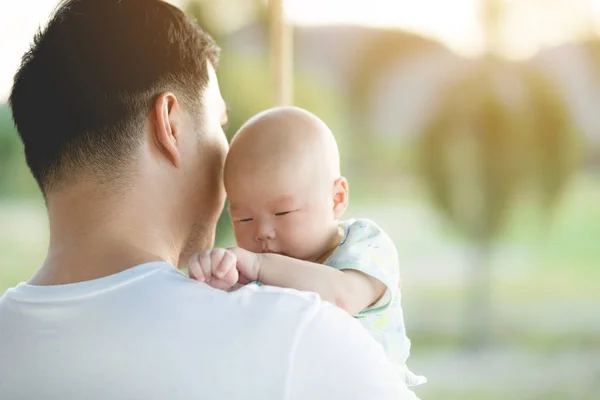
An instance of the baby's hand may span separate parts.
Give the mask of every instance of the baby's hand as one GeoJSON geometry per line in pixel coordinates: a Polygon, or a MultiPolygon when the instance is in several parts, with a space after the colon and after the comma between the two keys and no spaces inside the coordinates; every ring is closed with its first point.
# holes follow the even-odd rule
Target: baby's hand
{"type": "Polygon", "coordinates": [[[236,266],[239,276],[239,282],[243,284],[251,282],[258,281],[262,262],[262,255],[260,254],[253,253],[238,247],[231,247],[226,249],[236,257],[236,266]]]}
{"type": "Polygon", "coordinates": [[[203,252],[194,254],[191,258],[188,264],[188,270],[190,278],[195,279],[201,282],[205,282],[216,289],[228,290],[238,283],[239,278],[239,274],[236,266],[237,262],[237,258],[233,251],[221,248],[217,248],[203,252]]]}

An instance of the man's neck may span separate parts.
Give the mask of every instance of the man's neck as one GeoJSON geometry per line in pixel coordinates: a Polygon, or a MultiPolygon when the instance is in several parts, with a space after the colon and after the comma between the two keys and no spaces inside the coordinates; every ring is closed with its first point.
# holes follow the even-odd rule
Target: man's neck
{"type": "Polygon", "coordinates": [[[109,198],[92,199],[97,194],[84,189],[59,194],[47,202],[50,221],[50,243],[47,256],[42,266],[29,283],[35,285],[52,285],[73,283],[96,279],[114,274],[143,263],[154,261],[166,261],[177,266],[179,252],[182,245],[182,238],[174,233],[173,222],[168,210],[173,208],[165,204],[149,203],[147,199],[121,198],[117,201],[113,201],[109,198]]]}

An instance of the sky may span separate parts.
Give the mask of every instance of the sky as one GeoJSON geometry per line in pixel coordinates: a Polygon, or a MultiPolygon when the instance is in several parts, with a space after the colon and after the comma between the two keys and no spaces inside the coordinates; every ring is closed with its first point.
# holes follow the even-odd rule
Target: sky
{"type": "MultiPolygon", "coordinates": [[[[476,56],[482,49],[482,37],[478,19],[480,0],[285,0],[286,17],[291,23],[305,25],[342,23],[401,28],[425,35],[441,41],[457,53],[467,56],[476,56]]],[[[600,33],[600,0],[506,0],[508,21],[502,28],[502,51],[508,58],[521,59],[534,55],[540,48],[556,45],[577,37],[590,28],[600,33]]],[[[22,55],[28,48],[32,38],[39,26],[44,24],[58,0],[0,0],[0,102],[5,100],[12,84],[12,78],[22,55]]],[[[180,6],[185,0],[168,0],[180,6]]]]}

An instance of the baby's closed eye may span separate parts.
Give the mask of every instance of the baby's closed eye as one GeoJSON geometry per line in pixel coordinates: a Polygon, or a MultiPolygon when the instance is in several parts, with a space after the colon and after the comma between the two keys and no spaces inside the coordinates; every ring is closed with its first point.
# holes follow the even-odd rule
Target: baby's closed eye
{"type": "Polygon", "coordinates": [[[296,211],[299,211],[297,210],[291,210],[287,211],[284,211],[273,214],[276,216],[283,216],[287,215],[296,211]]]}

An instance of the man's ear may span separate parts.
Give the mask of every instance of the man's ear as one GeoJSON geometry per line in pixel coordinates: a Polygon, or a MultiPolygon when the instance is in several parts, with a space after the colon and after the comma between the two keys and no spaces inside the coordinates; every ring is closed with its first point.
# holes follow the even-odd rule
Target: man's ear
{"type": "Polygon", "coordinates": [[[181,119],[181,109],[177,99],[174,94],[167,92],[159,95],[154,104],[153,113],[155,124],[153,132],[153,141],[164,156],[178,169],[181,164],[181,156],[178,141],[180,137],[181,119]]]}
{"type": "Polygon", "coordinates": [[[340,177],[334,182],[333,191],[333,207],[334,214],[336,219],[339,219],[346,210],[349,202],[349,194],[348,183],[345,177],[340,177]]]}

